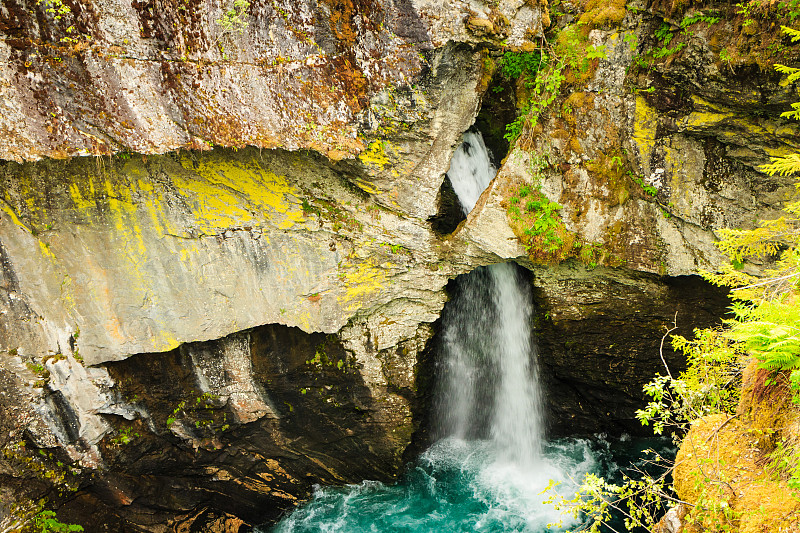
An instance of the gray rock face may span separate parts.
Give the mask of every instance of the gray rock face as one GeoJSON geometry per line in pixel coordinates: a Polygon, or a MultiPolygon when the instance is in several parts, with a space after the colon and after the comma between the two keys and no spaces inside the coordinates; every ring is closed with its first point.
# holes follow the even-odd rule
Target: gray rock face
{"type": "Polygon", "coordinates": [[[714,287],[695,276],[666,277],[617,269],[598,268],[591,270],[575,263],[544,269],[534,268],[534,299],[536,303],[536,326],[540,355],[540,370],[546,395],[549,431],[554,435],[591,435],[601,433],[653,436],[651,429],[642,426],[635,416],[635,411],[642,408],[644,400],[642,389],[656,374],[666,375],[665,363],[674,376],[685,369],[685,358],[673,350],[667,337],[662,348],[661,342],[668,330],[675,328],[671,333],[691,338],[693,329],[716,325],[729,304],[726,290],[714,287]]]}
{"type": "MultiPolygon", "coordinates": [[[[571,87],[542,114],[540,127],[529,135],[533,150],[516,149],[510,154],[500,174],[508,181],[534,182],[549,199],[561,204],[564,224],[581,239],[598,247],[614,262],[634,270],[681,276],[712,268],[723,259],[714,245],[716,230],[726,227],[751,227],[756,220],[779,217],[779,207],[794,193],[793,179],[765,176],[756,166],[769,162],[768,156],[784,155],[800,148],[796,127],[779,126],[777,119],[759,118],[744,108],[782,99],[786,108],[794,97],[776,84],[776,78],[767,72],[756,79],[722,73],[691,54],[675,61],[680,66],[655,66],[649,74],[636,77],[626,72],[635,71],[634,57],[643,52],[629,44],[648,40],[651,29],[644,19],[629,14],[619,30],[591,30],[588,41],[603,49],[606,57],[599,60],[593,75],[585,86],[571,87]],[[534,181],[529,170],[532,152],[547,159],[546,167],[534,181]],[[630,84],[642,85],[632,94],[630,84]]],[[[707,47],[709,36],[700,33],[695,38],[707,47]]]]}
{"type": "MultiPolygon", "coordinates": [[[[526,30],[536,31],[540,13],[519,0],[498,2],[468,1],[372,0],[355,5],[350,1],[252,2],[237,20],[228,16],[234,2],[201,1],[186,5],[149,1],[94,1],[75,4],[58,17],[34,0],[15,0],[0,7],[0,94],[2,98],[0,159],[18,160],[108,154],[123,150],[144,153],[162,153],[180,148],[206,149],[212,145],[311,148],[338,158],[359,153],[366,145],[357,128],[370,98],[383,89],[390,91],[417,82],[426,63],[419,54],[451,42],[473,43],[505,39],[515,47],[527,41],[526,30]],[[481,24],[465,25],[466,17],[481,24]]],[[[442,119],[455,117],[442,105],[442,119]]],[[[445,127],[457,126],[444,120],[445,127]]]]}
{"type": "MultiPolygon", "coordinates": [[[[399,298],[419,304],[430,316],[442,306],[426,295],[443,287],[447,273],[436,268],[411,268],[415,263],[434,264],[441,255],[431,231],[421,222],[380,208],[315,157],[244,150],[236,154],[211,153],[109,163],[98,173],[91,160],[38,166],[22,181],[15,166],[5,167],[4,192],[11,202],[0,219],[3,229],[3,245],[9,257],[7,272],[15,277],[18,320],[30,309],[53,330],[65,329],[54,345],[40,345],[39,350],[67,351],[69,334],[81,333],[75,344],[88,364],[96,364],[137,353],[166,351],[185,341],[206,340],[265,323],[297,324],[307,331],[337,332],[356,314],[399,298]],[[413,283],[411,291],[392,280],[422,277],[430,281],[413,283]],[[82,176],[69,185],[64,176],[82,176]],[[25,190],[34,194],[25,200],[25,190]]],[[[23,332],[9,331],[1,347],[30,353],[33,346],[21,343],[23,332]]]]}
{"type": "MultiPolygon", "coordinates": [[[[542,348],[556,432],[593,431],[604,416],[627,432],[642,383],[659,364],[653,352],[677,301],[685,325],[711,322],[720,295],[683,276],[718,263],[714,231],[775,214],[790,191],[787,180],[767,178],[756,169],[767,157],[797,149],[797,132],[774,120],[742,113],[766,97],[772,107],[793,98],[771,81],[756,89],[750,79],[708,66],[703,34],[684,59],[653,74],[652,92],[631,93],[626,72],[634,59],[628,35],[644,40],[648,30],[629,14],[620,33],[594,29],[589,38],[607,51],[587,85],[564,92],[522,146],[515,146],[471,214],[448,236],[434,230],[449,158],[488,94],[490,48],[502,42],[524,49],[542,29],[540,7],[518,0],[496,2],[411,0],[251,2],[245,27],[221,23],[230,4],[200,0],[188,11],[179,3],[97,1],[77,3],[58,21],[32,0],[13,0],[0,8],[0,207],[0,443],[51,449],[57,456],[40,460],[48,470],[65,461],[80,470],[68,476],[95,481],[62,507],[65,517],[110,524],[165,532],[180,522],[256,521],[274,517],[308,495],[313,484],[395,477],[424,407],[427,357],[450,279],[480,265],[515,259],[533,270],[542,348]],[[621,268],[590,270],[571,264],[551,268],[532,264],[508,222],[510,188],[526,181],[560,204],[564,226],[616,259],[621,268]],[[532,176],[531,161],[544,153],[550,162],[541,176],[532,176]]],[[[37,498],[52,484],[23,469],[27,455],[1,460],[0,485],[37,498]]]]}
{"type": "MultiPolygon", "coordinates": [[[[439,49],[427,52],[427,71],[362,90],[368,96],[337,133],[363,125],[363,152],[357,159],[335,162],[343,155],[315,145],[332,159],[298,151],[246,149],[55,160],[0,165],[0,333],[0,369],[10,385],[1,406],[15,446],[23,442],[65,452],[70,464],[99,474],[91,489],[62,507],[84,523],[91,507],[95,523],[133,523],[155,531],[209,501],[207,482],[229,481],[230,502],[221,505],[252,522],[273,516],[308,494],[313,484],[394,477],[412,433],[416,360],[446,299],[443,289],[449,277],[497,259],[491,252],[456,235],[444,242],[425,219],[437,212],[437,198],[451,152],[478,111],[483,57],[467,45],[445,45],[439,49]],[[268,324],[298,326],[288,337],[270,341],[252,328],[268,324]],[[336,333],[336,358],[324,359],[314,345],[336,333]],[[261,465],[254,470],[237,459],[225,463],[230,454],[261,465]],[[242,438],[262,443],[237,453],[242,438]],[[167,474],[170,453],[178,457],[176,470],[167,474]],[[310,425],[318,415],[331,420],[317,428],[310,425]],[[207,408],[215,416],[199,419],[195,412],[207,408]],[[164,491],[171,495],[167,504],[156,495],[164,491]],[[138,374],[153,365],[147,381],[138,374]],[[293,417],[305,430],[291,428],[293,417]]],[[[97,154],[125,146],[144,152],[161,152],[195,142],[171,130],[176,104],[194,106],[204,91],[193,83],[191,97],[175,97],[124,77],[113,82],[140,103],[130,111],[152,119],[153,106],[171,110],[121,143],[92,144],[97,154]]],[[[36,120],[1,143],[7,158],[30,159],[86,153],[79,114],[87,120],[104,107],[84,96],[57,92],[70,115],[59,135],[62,153],[35,139],[36,120]]],[[[201,124],[212,113],[251,123],[214,142],[275,146],[252,138],[253,127],[275,127],[268,112],[257,108],[224,110],[206,102],[192,113],[201,124]]],[[[262,90],[250,84],[251,64],[209,66],[239,69],[232,79],[244,90],[262,90]]],[[[322,131],[326,120],[301,113],[304,106],[294,103],[287,108],[322,131]]],[[[108,63],[88,57],[108,83],[108,63]]],[[[282,105],[274,98],[248,99],[248,105],[282,105]]],[[[31,480],[31,472],[20,466],[11,479],[31,480]]],[[[59,85],[60,72],[36,83],[59,85]]],[[[164,68],[198,67],[197,61],[182,65],[169,61],[164,68]]],[[[16,105],[26,90],[17,91],[5,104],[16,105]]],[[[287,137],[279,142],[290,149],[302,146],[287,137]]],[[[291,97],[291,88],[274,81],[284,96],[291,97]]],[[[464,28],[461,41],[480,41],[464,28]]],[[[124,107],[109,121],[125,120],[124,107]]],[[[42,459],[50,469],[64,461],[42,459]]]]}

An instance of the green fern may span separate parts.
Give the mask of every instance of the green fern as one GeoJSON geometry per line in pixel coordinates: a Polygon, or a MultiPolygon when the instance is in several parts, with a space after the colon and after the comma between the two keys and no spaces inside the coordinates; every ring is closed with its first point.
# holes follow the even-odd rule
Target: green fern
{"type": "Polygon", "coordinates": [[[800,30],[793,29],[789,27],[785,26],[781,26],[782,31],[786,34],[789,35],[792,42],[796,42],[800,41],[800,30]]]}
{"type": "MultiPolygon", "coordinates": [[[[800,154],[795,153],[784,157],[776,158],[771,158],[772,163],[760,166],[761,170],[771,175],[777,174],[783,176],[787,176],[800,171],[800,154]]],[[[800,119],[800,104],[793,104],[794,110],[785,112],[780,116],[791,118],[800,119]]]]}

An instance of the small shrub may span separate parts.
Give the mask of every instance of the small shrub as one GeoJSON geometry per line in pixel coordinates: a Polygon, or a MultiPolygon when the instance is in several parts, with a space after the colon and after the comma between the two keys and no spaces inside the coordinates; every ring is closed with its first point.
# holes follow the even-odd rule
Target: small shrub
{"type": "Polygon", "coordinates": [[[506,52],[500,60],[500,67],[502,75],[508,79],[512,80],[516,80],[524,76],[528,80],[534,79],[537,73],[544,63],[542,56],[539,52],[506,52]]]}

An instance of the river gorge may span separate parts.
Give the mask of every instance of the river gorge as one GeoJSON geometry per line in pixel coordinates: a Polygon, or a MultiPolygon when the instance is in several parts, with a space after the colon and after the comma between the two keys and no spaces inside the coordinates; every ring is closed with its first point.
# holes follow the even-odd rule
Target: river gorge
{"type": "MultiPolygon", "coordinates": [[[[750,23],[729,4],[677,5],[645,0],[609,3],[524,0],[175,0],[6,0],[0,6],[0,463],[0,525],[46,510],[88,532],[540,531],[563,518],[540,493],[556,480],[564,494],[587,472],[612,477],[648,445],[672,449],[635,418],[646,402],[642,387],[667,367],[677,375],[688,362],[664,337],[720,324],[730,305],[729,293],[698,275],[730,262],[715,245],[724,227],[749,228],[777,215],[796,192],[792,177],[763,173],[761,165],[800,148],[797,126],[781,116],[799,97],[772,63],[797,64],[799,47],[765,16],[750,23]]],[[[752,260],[745,268],[757,276],[769,265],[752,260]]]]}

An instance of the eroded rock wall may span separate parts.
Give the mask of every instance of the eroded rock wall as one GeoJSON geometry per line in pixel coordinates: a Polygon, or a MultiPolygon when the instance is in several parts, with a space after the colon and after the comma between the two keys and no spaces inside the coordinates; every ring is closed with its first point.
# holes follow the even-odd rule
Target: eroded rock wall
{"type": "Polygon", "coordinates": [[[518,1],[501,5],[386,2],[298,4],[252,2],[245,31],[213,36],[222,4],[71,4],[58,21],[41,4],[5,3],[0,9],[3,54],[3,159],[0,201],[2,408],[10,455],[3,457],[3,487],[18,497],[60,499],[65,517],[119,529],[164,530],[177,521],[225,520],[230,512],[251,522],[273,517],[309,493],[312,483],[338,483],[396,476],[412,431],[416,360],[447,297],[442,289],[450,277],[497,258],[461,237],[442,239],[426,219],[439,211],[440,189],[452,151],[476,115],[487,74],[479,44],[506,38],[519,44],[536,32],[537,11],[518,1]],[[257,332],[266,323],[301,328],[270,342],[257,332]],[[65,502],[49,488],[80,489],[65,502]],[[318,336],[336,345],[330,354],[318,351],[318,336]]]}
{"type": "MultiPolygon", "coordinates": [[[[236,523],[272,518],[307,495],[313,483],[338,483],[396,476],[412,432],[418,427],[430,376],[422,353],[445,301],[447,280],[480,265],[513,259],[533,270],[555,432],[593,432],[604,415],[617,431],[629,430],[641,383],[662,365],[655,348],[677,309],[681,327],[711,321],[719,294],[677,276],[715,267],[714,231],[726,225],[745,225],[777,211],[790,189],[786,180],[768,178],[756,168],[766,157],[797,149],[796,131],[766,114],[792,101],[795,90],[745,68],[721,68],[703,51],[716,45],[709,34],[699,34],[694,49],[629,84],[636,49],[667,16],[659,6],[644,5],[623,15],[620,26],[593,28],[591,41],[607,50],[584,85],[565,87],[554,104],[505,159],[498,175],[465,222],[441,212],[449,197],[441,188],[452,151],[486,99],[500,45],[529,50],[542,31],[541,5],[530,2],[327,1],[250,3],[243,32],[226,30],[219,21],[230,5],[218,2],[72,2],[68,14],[56,21],[43,4],[19,0],[0,5],[0,106],[0,320],[3,444],[14,451],[3,458],[2,486],[9,493],[57,497],[50,487],[81,488],[61,506],[65,517],[148,531],[166,531],[177,523],[236,523]],[[562,222],[613,268],[533,265],[508,220],[508,194],[521,183],[533,183],[560,205],[562,222]],[[550,161],[542,174],[531,169],[536,155],[550,161]],[[651,196],[633,177],[656,189],[651,196]]],[[[567,17],[552,19],[559,28],[574,23],[582,8],[573,5],[567,17]]]]}
{"type": "MultiPolygon", "coordinates": [[[[212,503],[214,508],[233,514],[252,524],[277,517],[311,492],[314,483],[330,484],[356,482],[366,478],[393,479],[401,467],[401,456],[411,431],[410,415],[406,418],[384,403],[392,401],[385,385],[381,391],[366,380],[361,364],[335,335],[310,334],[285,326],[264,326],[205,343],[189,343],[167,353],[138,355],[106,367],[115,384],[115,402],[138,416],[125,418],[124,414],[110,417],[120,433],[104,438],[99,446],[105,461],[103,479],[89,491],[76,494],[64,508],[79,517],[92,500],[99,499],[97,513],[117,514],[137,524],[148,515],[149,529],[158,531],[179,516],[212,503]]],[[[386,371],[398,368],[387,362],[386,371]]],[[[374,356],[391,357],[376,350],[374,356]]]]}
{"type": "Polygon", "coordinates": [[[577,263],[567,263],[554,268],[534,270],[534,300],[536,304],[536,329],[539,346],[541,375],[546,396],[549,432],[554,436],[605,434],[652,435],[651,428],[643,427],[634,415],[643,405],[643,386],[656,375],[678,374],[685,369],[685,357],[673,350],[667,332],[691,338],[693,329],[717,325],[729,306],[727,290],[714,287],[697,276],[663,277],[645,273],[603,268],[591,270],[577,263]]]}
{"type": "Polygon", "coordinates": [[[3,3],[0,21],[4,108],[1,125],[6,137],[1,158],[19,160],[111,153],[123,150],[145,153],[162,153],[184,147],[201,148],[216,145],[325,149],[333,157],[357,153],[365,147],[358,127],[371,97],[381,90],[412,86],[428,63],[420,54],[451,42],[475,43],[506,38],[512,46],[519,46],[540,29],[539,12],[522,1],[488,2],[401,0],[253,1],[234,19],[228,15],[235,5],[232,1],[194,1],[187,3],[144,1],[65,2],[66,11],[56,12],[59,4],[17,0],[3,3]]]}
{"type": "Polygon", "coordinates": [[[496,185],[493,201],[505,206],[523,183],[540,190],[547,198],[562,205],[561,219],[576,241],[592,245],[603,263],[664,275],[684,275],[711,268],[722,259],[714,244],[717,230],[726,227],[751,227],[759,219],[779,217],[780,206],[795,193],[794,179],[767,175],[758,168],[775,157],[797,152],[800,141],[795,123],[779,115],[800,98],[794,84],[784,82],[772,63],[795,64],[799,51],[769,18],[753,20],[751,25],[725,5],[711,2],[695,8],[639,2],[626,7],[614,4],[606,11],[594,4],[566,3],[549,33],[551,55],[569,65],[570,55],[594,50],[594,57],[579,60],[561,71],[560,91],[548,105],[540,103],[547,98],[530,94],[531,84],[521,80],[517,87],[521,102],[527,102],[534,119],[522,122],[522,132],[499,174],[507,186],[496,185]]]}

